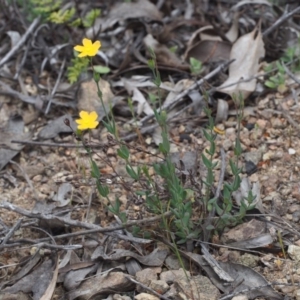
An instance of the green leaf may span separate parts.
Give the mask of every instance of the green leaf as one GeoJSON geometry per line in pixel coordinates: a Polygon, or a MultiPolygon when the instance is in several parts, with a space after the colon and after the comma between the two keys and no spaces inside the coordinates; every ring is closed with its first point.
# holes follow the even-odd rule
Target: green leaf
{"type": "Polygon", "coordinates": [[[79,58],[78,55],[78,52],[75,51],[74,54],[77,55],[77,57],[76,57],[71,60],[72,65],[71,66],[67,68],[67,75],[68,79],[71,84],[75,83],[78,79],[81,73],[82,73],[87,70],[87,66],[89,65],[89,60],[87,57],[79,58]]]}
{"type": "Polygon", "coordinates": [[[98,179],[96,182],[97,189],[99,193],[102,197],[107,197],[109,193],[109,190],[107,186],[102,185],[100,181],[98,179]]]}
{"type": "Polygon", "coordinates": [[[265,82],[265,86],[266,86],[272,89],[275,89],[277,86],[275,83],[269,80],[268,80],[266,81],[265,82]]]}
{"type": "Polygon", "coordinates": [[[272,71],[273,67],[274,68],[272,64],[267,64],[264,68],[264,70],[266,73],[272,71]]]}
{"type": "Polygon", "coordinates": [[[142,190],[138,191],[135,191],[135,194],[139,196],[143,196],[147,194],[147,192],[142,190]]]}
{"type": "Polygon", "coordinates": [[[127,165],[126,166],[126,170],[130,177],[134,179],[134,180],[138,180],[139,178],[138,174],[137,174],[131,166],[127,165]]]}
{"type": "Polygon", "coordinates": [[[242,148],[239,138],[236,138],[234,150],[234,154],[237,156],[240,156],[242,153],[242,148]]]}
{"type": "Polygon", "coordinates": [[[158,96],[152,93],[148,93],[149,99],[152,104],[155,104],[158,98],[156,97],[158,96]]]}
{"type": "Polygon", "coordinates": [[[213,168],[212,167],[212,163],[203,153],[201,154],[202,160],[205,166],[209,169],[213,168]]]}
{"type": "Polygon", "coordinates": [[[194,239],[198,238],[200,233],[198,230],[196,230],[188,234],[186,238],[188,239],[186,240],[194,239]]]}
{"type": "Polygon", "coordinates": [[[111,69],[108,67],[100,65],[97,65],[93,67],[93,69],[96,73],[103,74],[107,74],[111,72],[111,69]]]}
{"type": "Polygon", "coordinates": [[[227,200],[227,199],[230,200],[231,198],[231,193],[229,189],[228,188],[228,184],[227,186],[225,185],[224,184],[223,194],[223,198],[227,200]]]}
{"type": "Polygon", "coordinates": [[[156,69],[155,68],[155,63],[154,59],[149,59],[148,62],[148,67],[152,70],[156,69]]]}
{"type": "Polygon", "coordinates": [[[126,145],[121,145],[121,146],[117,151],[118,156],[126,160],[126,162],[129,158],[129,150],[126,145]]]}
{"type": "Polygon", "coordinates": [[[215,153],[215,143],[213,140],[210,144],[210,148],[208,152],[212,157],[215,153]]]}
{"type": "Polygon", "coordinates": [[[232,186],[233,191],[234,191],[238,190],[241,184],[241,180],[239,175],[236,175],[233,183],[232,186]]]}
{"type": "Polygon", "coordinates": [[[214,175],[212,170],[210,169],[207,170],[207,175],[206,179],[210,186],[212,186],[214,181],[214,175]]]}
{"type": "Polygon", "coordinates": [[[191,73],[195,75],[199,75],[201,73],[202,69],[202,63],[201,61],[196,59],[197,58],[190,57],[189,61],[190,63],[190,67],[191,73]]]}
{"type": "Polygon", "coordinates": [[[91,176],[94,178],[99,179],[101,176],[101,174],[98,166],[97,165],[93,159],[91,162],[91,176]]]}
{"type": "Polygon", "coordinates": [[[52,12],[48,18],[49,21],[56,24],[61,24],[66,23],[70,21],[74,15],[76,11],[74,7],[70,8],[72,9],[62,10],[60,10],[56,12],[52,12]]]}
{"type": "Polygon", "coordinates": [[[169,48],[169,49],[172,53],[176,53],[176,52],[178,48],[178,46],[176,45],[169,48]]]}
{"type": "Polygon", "coordinates": [[[182,218],[183,225],[186,227],[189,227],[190,217],[190,213],[186,212],[185,212],[182,218]]]}
{"type": "Polygon", "coordinates": [[[207,230],[211,230],[210,231],[215,229],[216,228],[212,225],[208,225],[206,228],[207,230]]]}
{"type": "Polygon", "coordinates": [[[167,155],[170,151],[170,145],[169,138],[167,132],[163,131],[161,134],[163,142],[159,144],[159,149],[162,154],[167,155]]]}
{"type": "Polygon", "coordinates": [[[144,165],[143,167],[142,165],[142,170],[145,175],[149,180],[150,178],[149,170],[148,166],[144,165]]]}
{"type": "Polygon", "coordinates": [[[213,207],[211,203],[210,205],[208,202],[207,207],[207,211],[210,212],[211,212],[213,207]]]}
{"type": "Polygon", "coordinates": [[[141,230],[142,229],[138,226],[134,225],[130,228],[132,228],[132,234],[135,236],[137,236],[141,230]]]}
{"type": "Polygon", "coordinates": [[[127,221],[127,216],[125,212],[121,212],[119,215],[120,220],[121,218],[122,223],[126,223],[127,221]]]}
{"type": "Polygon", "coordinates": [[[281,63],[278,61],[276,61],[276,65],[278,69],[279,72],[285,74],[285,70],[281,63]]]}
{"type": "Polygon", "coordinates": [[[222,220],[226,223],[228,223],[230,221],[231,217],[229,214],[225,213],[224,214],[220,216],[222,220]]]}
{"type": "Polygon", "coordinates": [[[208,204],[215,204],[218,199],[218,198],[215,197],[211,199],[208,201],[208,204]]]}
{"type": "Polygon", "coordinates": [[[92,9],[91,11],[87,13],[82,21],[83,25],[87,28],[92,27],[97,17],[100,16],[101,12],[101,10],[99,9],[92,9]]]}
{"type": "Polygon", "coordinates": [[[213,137],[207,130],[203,130],[204,135],[207,141],[213,142],[211,141],[213,141],[213,137]]]}
{"type": "Polygon", "coordinates": [[[177,244],[184,244],[186,242],[186,238],[182,239],[178,241],[177,240],[177,244]]]}
{"type": "Polygon", "coordinates": [[[216,204],[215,206],[217,214],[220,216],[223,214],[223,209],[221,208],[216,204]]]}

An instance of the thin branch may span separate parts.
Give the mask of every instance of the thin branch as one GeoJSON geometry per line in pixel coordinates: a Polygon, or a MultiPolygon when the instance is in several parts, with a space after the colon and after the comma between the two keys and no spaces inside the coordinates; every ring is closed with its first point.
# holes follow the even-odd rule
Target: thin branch
{"type": "Polygon", "coordinates": [[[102,148],[107,146],[108,145],[102,144],[84,144],[86,145],[78,144],[59,143],[47,143],[35,141],[28,141],[16,140],[12,140],[11,143],[16,143],[28,145],[37,146],[55,147],[70,148],[83,148],[87,147],[92,148],[102,148]]]}
{"type": "Polygon", "coordinates": [[[20,227],[23,220],[23,218],[20,218],[9,231],[6,235],[2,241],[1,245],[5,245],[13,235],[15,231],[17,231],[20,227]]]}
{"type": "MultiPolygon", "coordinates": [[[[158,221],[163,217],[168,217],[172,215],[172,213],[168,212],[164,214],[146,219],[129,221],[125,224],[119,226],[103,228],[97,225],[92,224],[64,218],[53,215],[46,215],[41,213],[37,214],[32,213],[29,211],[18,207],[8,202],[3,202],[0,204],[0,208],[7,209],[28,217],[33,218],[48,220],[58,220],[62,222],[67,225],[72,226],[85,228],[89,229],[89,230],[67,234],[52,237],[55,239],[60,239],[77,236],[95,233],[104,233],[111,236],[117,237],[121,239],[130,241],[138,243],[148,243],[152,241],[150,240],[139,238],[129,237],[125,235],[111,232],[135,225],[139,225],[146,224],[158,221]]],[[[50,239],[48,238],[43,238],[36,240],[24,239],[16,241],[19,243],[21,242],[36,243],[47,241],[50,239]]],[[[3,247],[0,244],[0,248],[10,247],[12,246],[8,244],[3,247]]],[[[16,244],[13,246],[17,246],[16,244]]]]}
{"type": "Polygon", "coordinates": [[[36,99],[33,97],[24,95],[15,90],[13,90],[10,86],[5,83],[1,81],[0,82],[0,88],[1,86],[0,94],[5,95],[16,98],[20,100],[29,104],[31,104],[35,105],[36,103],[36,99]]]}
{"type": "Polygon", "coordinates": [[[10,160],[10,163],[16,165],[19,169],[23,176],[33,193],[36,200],[38,199],[38,195],[28,175],[22,167],[17,163],[12,160],[10,160]]]}
{"type": "Polygon", "coordinates": [[[293,10],[291,12],[287,13],[287,8],[284,13],[273,25],[263,32],[263,37],[267,36],[267,35],[291,17],[298,12],[300,12],[300,5],[293,10]]]}
{"type": "MultiPolygon", "coordinates": [[[[170,110],[171,109],[181,101],[183,97],[189,94],[191,90],[192,90],[198,87],[202,84],[206,82],[207,80],[211,78],[217,74],[223,69],[233,62],[235,60],[233,59],[231,60],[226,62],[220,65],[215,69],[209,73],[204,77],[200,79],[185,90],[176,96],[171,103],[167,106],[163,106],[162,109],[166,110],[170,110]]],[[[143,124],[150,120],[155,116],[153,115],[149,115],[140,120],[140,123],[143,124]]],[[[158,113],[160,110],[161,109],[158,109],[158,113]]]]}
{"type": "Polygon", "coordinates": [[[150,288],[142,283],[134,279],[130,276],[126,274],[124,274],[125,277],[132,282],[140,286],[144,289],[146,290],[152,294],[153,294],[161,299],[168,300],[170,300],[170,298],[164,296],[158,293],[154,290],[150,288]]]}
{"type": "Polygon", "coordinates": [[[40,20],[40,17],[36,17],[38,18],[35,18],[25,33],[21,38],[9,52],[4,56],[0,62],[0,69],[17,51],[21,50],[20,49],[26,41],[29,35],[33,32],[35,28],[38,24],[40,20]]]}
{"type": "Polygon", "coordinates": [[[273,285],[291,286],[299,286],[300,284],[300,283],[287,283],[274,282],[270,283],[263,285],[250,288],[231,293],[225,296],[220,298],[219,300],[224,300],[231,299],[235,296],[242,294],[246,294],[249,292],[260,289],[272,286],[273,285]]]}
{"type": "Polygon", "coordinates": [[[66,59],[64,59],[62,64],[61,65],[59,73],[55,84],[51,93],[50,98],[48,102],[47,109],[46,107],[45,114],[47,115],[50,109],[50,108],[52,101],[57,89],[61,79],[64,69],[66,61],[66,59]]]}
{"type": "Polygon", "coordinates": [[[284,63],[282,63],[283,67],[284,67],[285,71],[291,79],[293,79],[296,83],[300,84],[300,80],[292,73],[284,63]]]}

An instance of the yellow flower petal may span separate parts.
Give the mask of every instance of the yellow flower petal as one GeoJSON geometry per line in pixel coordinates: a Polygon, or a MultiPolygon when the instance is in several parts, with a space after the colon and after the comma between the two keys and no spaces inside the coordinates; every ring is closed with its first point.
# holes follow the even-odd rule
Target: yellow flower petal
{"type": "Polygon", "coordinates": [[[74,47],[75,50],[79,52],[80,52],[84,51],[84,47],[79,45],[78,45],[74,47]]]}
{"type": "Polygon", "coordinates": [[[92,45],[92,41],[86,38],[85,37],[82,41],[83,46],[86,47],[91,47],[92,45]]]}
{"type": "Polygon", "coordinates": [[[96,41],[93,43],[93,47],[98,49],[96,50],[98,51],[100,49],[101,45],[100,41],[96,41]]]}
{"type": "Polygon", "coordinates": [[[95,122],[97,120],[98,116],[96,112],[94,111],[93,110],[90,114],[90,119],[94,120],[95,122]]]}
{"type": "Polygon", "coordinates": [[[89,117],[89,113],[86,111],[80,111],[79,115],[81,119],[85,119],[89,117]]]}
{"type": "Polygon", "coordinates": [[[78,54],[78,56],[79,58],[88,56],[88,55],[84,53],[82,53],[78,54]]]}
{"type": "Polygon", "coordinates": [[[79,52],[80,52],[78,56],[79,57],[91,56],[95,56],[101,46],[101,42],[99,41],[95,41],[93,44],[92,41],[86,38],[85,37],[82,41],[83,46],[78,45],[74,47],[75,50],[79,52]]]}
{"type": "Polygon", "coordinates": [[[93,129],[97,127],[99,123],[97,120],[98,116],[98,114],[94,111],[93,111],[89,113],[86,111],[80,111],[79,116],[80,114],[80,119],[75,120],[75,121],[78,125],[78,129],[83,130],[89,129],[93,129]]]}

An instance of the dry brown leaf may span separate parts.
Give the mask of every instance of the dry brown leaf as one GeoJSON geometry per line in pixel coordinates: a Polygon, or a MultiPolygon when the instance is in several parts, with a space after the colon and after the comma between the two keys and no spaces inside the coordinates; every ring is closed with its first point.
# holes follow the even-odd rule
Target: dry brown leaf
{"type": "Polygon", "coordinates": [[[167,46],[160,44],[156,39],[155,40],[151,34],[148,34],[143,40],[145,45],[147,49],[149,48],[153,49],[154,52],[156,56],[158,62],[169,67],[174,67],[179,68],[184,70],[189,69],[189,66],[180,60],[176,55],[176,54],[171,51],[170,50],[167,46]]]}
{"type": "Polygon", "coordinates": [[[214,29],[212,25],[202,27],[193,33],[187,44],[187,48],[184,55],[184,58],[187,62],[192,57],[197,59],[204,63],[221,60],[227,60],[229,57],[231,48],[231,44],[227,42],[222,40],[222,39],[214,29]]]}
{"type": "Polygon", "coordinates": [[[74,121],[71,115],[67,114],[64,115],[52,121],[48,124],[38,133],[38,137],[41,139],[51,139],[55,137],[60,133],[71,133],[77,129],[77,125],[74,121]],[[70,127],[68,126],[64,123],[66,119],[68,119],[70,123],[70,127]]]}
{"type": "Polygon", "coordinates": [[[29,140],[31,136],[31,132],[24,132],[24,123],[22,117],[18,116],[14,116],[9,119],[5,127],[0,129],[0,170],[5,167],[7,163],[23,149],[24,145],[10,142],[13,140],[20,140],[25,141],[29,140]]]}
{"type": "Polygon", "coordinates": [[[222,99],[218,99],[217,109],[217,113],[215,119],[215,124],[217,124],[227,120],[228,116],[229,107],[228,102],[222,99]]]}
{"type": "MultiPolygon", "coordinates": [[[[204,26],[196,30],[191,36],[188,42],[187,43],[187,49],[189,49],[193,47],[196,43],[202,40],[221,41],[222,41],[221,37],[215,34],[213,34],[213,26],[209,25],[208,26],[204,26]]],[[[188,52],[188,51],[189,50],[185,51],[188,52]]]]}
{"type": "Polygon", "coordinates": [[[182,92],[190,87],[190,86],[195,82],[189,79],[181,79],[183,80],[178,81],[167,96],[163,104],[162,109],[166,108],[167,107],[171,104],[172,104],[175,98],[182,92]]]}
{"type": "Polygon", "coordinates": [[[95,260],[100,258],[107,261],[114,261],[130,257],[134,258],[140,262],[142,264],[148,266],[161,266],[163,263],[169,251],[165,250],[161,250],[157,248],[149,254],[144,256],[139,255],[131,251],[122,249],[116,249],[111,253],[109,255],[104,253],[103,248],[104,247],[100,246],[95,249],[95,250],[92,256],[92,260],[95,260]]]}
{"type": "Polygon", "coordinates": [[[152,20],[161,20],[162,18],[161,14],[157,8],[154,4],[147,0],[139,0],[137,1],[125,2],[119,3],[113,8],[111,10],[106,18],[101,18],[97,19],[94,26],[87,31],[87,37],[91,38],[94,37],[95,32],[98,32],[99,30],[104,31],[113,26],[117,23],[117,22],[135,18],[146,18],[152,20]]]}
{"type": "Polygon", "coordinates": [[[225,35],[228,40],[233,43],[238,37],[239,18],[239,13],[235,13],[233,17],[233,21],[231,26],[227,33],[225,35]]]}
{"type": "Polygon", "coordinates": [[[205,40],[197,43],[191,48],[190,48],[186,54],[186,58],[188,61],[191,57],[195,58],[203,63],[214,62],[222,60],[228,60],[230,55],[231,46],[230,43],[223,41],[213,41],[205,40]]]}
{"type": "Polygon", "coordinates": [[[263,4],[269,6],[273,5],[267,0],[243,0],[241,1],[240,1],[230,9],[232,10],[236,10],[240,7],[244,5],[251,4],[263,4]]]}
{"type": "Polygon", "coordinates": [[[240,187],[237,191],[233,193],[233,196],[238,205],[240,206],[243,199],[247,198],[250,191],[251,190],[253,195],[255,196],[255,199],[252,204],[262,213],[264,213],[264,209],[262,203],[262,201],[260,195],[260,186],[259,182],[254,182],[251,187],[250,181],[248,177],[246,177],[242,179],[240,187]]]}
{"type": "Polygon", "coordinates": [[[45,292],[41,298],[39,299],[44,300],[51,300],[55,289],[58,275],[58,268],[59,264],[58,255],[56,255],[55,269],[54,269],[51,281],[48,286],[45,292]]]}
{"type": "Polygon", "coordinates": [[[11,41],[11,48],[13,48],[18,42],[21,38],[20,33],[16,31],[7,31],[6,34],[10,37],[11,41]]]}
{"type": "MultiPolygon", "coordinates": [[[[128,78],[122,77],[121,80],[111,83],[112,87],[123,87],[125,86],[124,81],[132,87],[139,88],[156,87],[156,86],[153,82],[152,78],[149,76],[139,75],[135,75],[130,78],[128,78]]],[[[169,82],[162,82],[160,86],[160,89],[172,92],[173,91],[175,91],[169,82]]]]}
{"type": "Polygon", "coordinates": [[[54,289],[56,281],[58,269],[57,258],[56,256],[56,261],[53,269],[53,263],[52,259],[46,260],[42,263],[35,269],[31,273],[24,277],[12,286],[4,289],[3,292],[11,293],[14,294],[20,291],[27,293],[32,292],[34,300],[44,299],[42,300],[51,299],[54,289]]]}
{"type": "Polygon", "coordinates": [[[244,99],[248,97],[250,93],[255,90],[257,80],[254,78],[246,82],[236,83],[242,80],[249,79],[256,75],[259,69],[259,61],[265,54],[264,43],[262,39],[262,35],[259,27],[256,27],[253,31],[241,37],[236,41],[232,47],[230,55],[230,59],[236,59],[229,67],[229,78],[217,89],[221,92],[228,94],[232,97],[234,95],[238,96],[240,92],[244,99]],[[229,85],[232,86],[225,87],[229,85]]]}
{"type": "Polygon", "coordinates": [[[147,101],[145,97],[137,88],[130,84],[130,81],[129,81],[124,78],[122,80],[124,84],[124,86],[131,97],[133,102],[137,102],[138,103],[137,108],[137,114],[140,115],[143,113],[144,113],[147,115],[152,115],[154,114],[153,110],[147,101]]]}
{"type": "Polygon", "coordinates": [[[124,273],[120,272],[109,272],[111,273],[106,273],[100,276],[91,277],[82,282],[81,286],[71,291],[70,291],[68,295],[68,299],[72,300],[80,297],[80,299],[85,300],[92,299],[96,299],[95,297],[103,294],[107,294],[112,292],[110,291],[114,291],[114,293],[120,293],[127,292],[133,289],[135,285],[125,277],[124,273]]]}

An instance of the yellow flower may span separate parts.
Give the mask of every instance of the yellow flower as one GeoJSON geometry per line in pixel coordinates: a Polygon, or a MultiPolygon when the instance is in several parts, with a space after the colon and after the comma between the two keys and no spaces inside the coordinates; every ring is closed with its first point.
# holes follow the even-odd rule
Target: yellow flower
{"type": "Polygon", "coordinates": [[[86,111],[82,111],[78,114],[80,115],[80,119],[75,120],[78,125],[78,129],[81,130],[92,129],[96,128],[99,123],[97,120],[98,116],[98,114],[94,111],[90,112],[90,113],[86,111]]]}
{"type": "Polygon", "coordinates": [[[79,53],[78,57],[82,57],[91,56],[91,57],[96,55],[101,46],[101,45],[100,41],[95,41],[93,44],[92,41],[86,38],[85,37],[82,41],[83,46],[78,45],[74,47],[75,50],[82,53],[79,53]]]}

